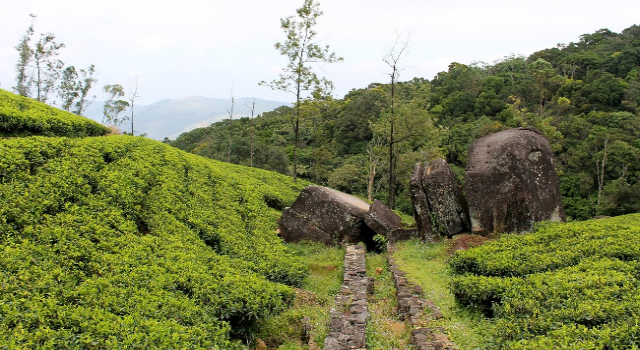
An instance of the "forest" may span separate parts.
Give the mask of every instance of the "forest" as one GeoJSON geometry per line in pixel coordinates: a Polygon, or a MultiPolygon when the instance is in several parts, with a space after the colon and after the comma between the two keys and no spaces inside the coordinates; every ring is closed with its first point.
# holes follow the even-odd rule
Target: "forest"
{"type": "Polygon", "coordinates": [[[412,213],[407,184],[414,164],[444,157],[453,168],[463,188],[467,149],[479,137],[509,128],[532,126],[542,131],[551,142],[566,211],[570,220],[584,220],[600,215],[617,215],[639,212],[640,206],[640,26],[634,25],[618,33],[605,29],[580,36],[579,40],[536,52],[528,57],[510,55],[490,64],[482,62],[467,64],[454,62],[430,80],[425,78],[374,83],[364,88],[354,89],[340,99],[330,98],[302,100],[298,109],[284,106],[254,118],[229,119],[183,134],[174,141],[164,141],[183,150],[214,159],[276,171],[293,176],[294,149],[298,160],[296,176],[313,182],[372,199],[382,200],[407,213],[412,213]],[[294,119],[300,123],[297,144],[294,119]]]}

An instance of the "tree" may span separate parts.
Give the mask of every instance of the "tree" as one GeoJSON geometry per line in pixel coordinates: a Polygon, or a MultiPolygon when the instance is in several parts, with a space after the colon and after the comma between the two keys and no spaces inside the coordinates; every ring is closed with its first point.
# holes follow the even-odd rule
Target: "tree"
{"type": "Polygon", "coordinates": [[[231,94],[231,109],[227,111],[229,115],[229,140],[228,138],[229,144],[227,159],[227,163],[231,163],[232,146],[233,132],[233,118],[235,103],[235,97],[233,93],[233,85],[232,83],[231,94]]]}
{"type": "Polygon", "coordinates": [[[61,108],[69,112],[75,100],[79,96],[78,89],[77,80],[79,76],[74,66],[69,66],[63,70],[60,83],[58,90],[58,95],[61,100],[61,108]]]}
{"type": "Polygon", "coordinates": [[[396,97],[395,92],[397,83],[401,70],[399,66],[399,62],[406,57],[410,37],[409,33],[404,36],[399,34],[391,48],[387,52],[382,60],[388,65],[391,70],[388,74],[390,78],[390,96],[389,101],[390,105],[388,123],[389,127],[388,138],[388,155],[389,175],[388,192],[388,205],[393,208],[395,201],[395,192],[396,178],[395,167],[397,163],[394,147],[398,141],[395,137],[396,131],[396,112],[395,108],[396,97]]]}
{"type": "Polygon", "coordinates": [[[367,175],[367,197],[369,201],[373,201],[374,182],[379,169],[382,164],[384,156],[384,144],[383,139],[380,134],[376,134],[367,146],[366,150],[368,157],[369,170],[367,175]]]}
{"type": "Polygon", "coordinates": [[[19,54],[19,59],[16,65],[17,74],[16,77],[16,85],[14,88],[15,92],[22,96],[31,97],[31,75],[28,69],[30,63],[33,55],[33,51],[30,45],[31,37],[34,34],[33,23],[35,19],[35,15],[31,14],[32,19],[32,23],[27,30],[26,34],[22,38],[19,44],[15,47],[19,54]]]}
{"type": "Polygon", "coordinates": [[[249,151],[250,159],[250,167],[253,167],[254,153],[254,131],[255,133],[254,124],[254,118],[255,108],[256,102],[254,97],[251,107],[246,103],[245,102],[245,106],[251,110],[250,123],[249,128],[250,128],[249,132],[250,142],[250,153],[249,151]]]}
{"type": "Polygon", "coordinates": [[[87,99],[90,90],[97,81],[98,80],[92,76],[95,72],[95,65],[91,65],[86,69],[80,69],[80,74],[81,78],[79,79],[77,84],[79,96],[75,104],[75,108],[73,112],[78,115],[83,115],[87,107],[95,100],[96,96],[92,96],[92,102],[87,99]]]}
{"type": "Polygon", "coordinates": [[[36,15],[31,14],[32,22],[25,35],[16,47],[20,57],[16,66],[17,71],[15,92],[23,96],[31,97],[32,89],[35,88],[36,92],[35,99],[41,102],[46,102],[49,94],[54,90],[58,79],[64,65],[62,61],[55,58],[59,54],[59,50],[64,47],[64,44],[55,42],[55,35],[49,33],[40,35],[40,38],[33,47],[30,46],[31,36],[35,33],[33,28],[36,15]]]}
{"type": "MultiPolygon", "coordinates": [[[[72,112],[78,115],[82,115],[86,109],[92,102],[87,99],[88,94],[90,90],[97,81],[93,76],[95,72],[95,66],[92,65],[86,69],[81,69],[79,74],[74,66],[69,66],[62,71],[60,82],[57,89],[57,94],[60,99],[62,109],[72,112]]],[[[96,99],[94,95],[92,99],[96,99]]]]}
{"type": "Polygon", "coordinates": [[[538,93],[539,111],[539,115],[542,116],[544,111],[544,104],[547,99],[554,95],[555,91],[555,85],[559,85],[561,78],[556,74],[555,70],[550,63],[542,59],[538,59],[530,64],[530,68],[533,79],[533,85],[538,93]]]}
{"type": "Polygon", "coordinates": [[[275,48],[282,55],[287,57],[289,61],[278,79],[269,82],[261,81],[260,85],[267,86],[274,90],[278,90],[291,93],[296,96],[295,104],[291,114],[291,121],[294,133],[294,157],[293,180],[297,181],[298,152],[301,115],[301,105],[304,100],[320,99],[330,94],[334,84],[325,78],[320,78],[312,69],[312,63],[332,63],[344,60],[331,52],[328,45],[322,47],[314,40],[317,34],[314,30],[317,20],[323,13],[319,8],[319,4],[311,0],[305,0],[303,6],[297,10],[297,16],[291,16],[281,19],[281,27],[286,35],[286,41],[275,43],[275,48]]]}
{"type": "Polygon", "coordinates": [[[129,119],[129,116],[118,117],[118,115],[126,110],[129,106],[129,102],[119,99],[125,96],[124,88],[118,84],[113,85],[105,85],[102,89],[106,99],[104,104],[103,115],[103,123],[109,123],[114,125],[117,127],[129,119]]]}
{"type": "Polygon", "coordinates": [[[137,76],[132,87],[131,81],[129,81],[129,92],[128,97],[127,97],[130,103],[131,112],[130,116],[131,126],[131,135],[134,136],[134,103],[138,96],[138,87],[137,76]]]}

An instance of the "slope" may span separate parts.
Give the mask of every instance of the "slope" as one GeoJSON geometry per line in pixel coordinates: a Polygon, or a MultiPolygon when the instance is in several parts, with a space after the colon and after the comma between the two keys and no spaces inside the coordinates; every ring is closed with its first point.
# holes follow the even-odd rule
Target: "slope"
{"type": "Polygon", "coordinates": [[[96,122],[90,120],[59,109],[54,108],[26,97],[19,96],[2,89],[0,89],[0,137],[32,136],[31,135],[79,137],[90,136],[99,136],[108,133],[109,129],[96,122]]]}
{"type": "MultiPolygon", "coordinates": [[[[292,203],[304,183],[295,184],[287,177],[266,171],[227,164],[188,154],[156,141],[128,136],[73,138],[36,136],[0,139],[0,347],[13,349],[148,348],[230,349],[242,347],[238,339],[250,339],[259,320],[282,311],[294,298],[293,286],[299,286],[307,274],[306,266],[289,252],[275,233],[275,220],[283,206],[292,203]]],[[[47,124],[48,116],[34,113],[47,124]]]]}

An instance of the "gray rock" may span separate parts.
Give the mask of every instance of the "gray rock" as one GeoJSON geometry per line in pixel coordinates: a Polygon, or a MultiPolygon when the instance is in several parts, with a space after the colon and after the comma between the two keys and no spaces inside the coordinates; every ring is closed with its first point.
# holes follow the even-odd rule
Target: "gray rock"
{"type": "Polygon", "coordinates": [[[317,186],[309,186],[302,190],[299,196],[291,207],[284,210],[279,225],[280,236],[287,242],[298,242],[305,240],[321,242],[327,245],[338,245],[344,242],[349,243],[363,242],[370,244],[375,233],[364,224],[364,216],[369,210],[370,205],[363,200],[333,189],[317,186]]]}
{"type": "Polygon", "coordinates": [[[389,238],[391,232],[397,229],[401,229],[401,218],[396,214],[385,204],[378,200],[374,200],[370,207],[369,211],[364,215],[365,224],[377,233],[386,237],[389,238]]]}
{"type": "Polygon", "coordinates": [[[455,175],[445,159],[437,159],[427,165],[416,164],[410,182],[410,189],[414,211],[414,215],[421,236],[427,240],[434,240],[442,236],[449,236],[470,229],[470,222],[466,202],[457,183],[455,175]]]}
{"type": "Polygon", "coordinates": [[[565,221],[565,215],[549,142],[540,132],[533,128],[517,128],[503,131],[483,137],[472,144],[468,155],[466,179],[466,189],[473,232],[485,235],[494,232],[517,232],[530,231],[536,222],[545,221],[565,221]]]}
{"type": "Polygon", "coordinates": [[[450,236],[463,231],[470,229],[470,222],[465,201],[452,169],[444,159],[436,159],[427,165],[422,174],[422,183],[429,204],[429,208],[432,214],[433,230],[441,235],[450,236]]]}
{"type": "Polygon", "coordinates": [[[433,236],[432,227],[431,213],[424,188],[422,182],[423,167],[419,163],[414,166],[414,170],[411,178],[410,179],[410,191],[414,214],[419,233],[422,238],[433,236]]]}

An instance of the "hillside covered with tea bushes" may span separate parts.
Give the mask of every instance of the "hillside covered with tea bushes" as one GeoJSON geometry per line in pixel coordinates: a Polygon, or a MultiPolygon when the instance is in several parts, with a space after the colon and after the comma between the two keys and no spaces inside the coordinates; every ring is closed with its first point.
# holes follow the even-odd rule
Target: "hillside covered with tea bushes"
{"type": "MultiPolygon", "coordinates": [[[[293,286],[298,286],[307,274],[307,267],[290,253],[275,232],[276,219],[282,207],[291,204],[305,183],[294,183],[286,176],[205,159],[148,139],[126,136],[81,138],[37,137],[0,139],[0,343],[0,348],[79,349],[97,348],[230,349],[242,347],[237,339],[250,339],[258,320],[286,309],[294,297],[293,286]]],[[[43,118],[43,125],[54,125],[50,118],[43,118]]]]}
{"type": "Polygon", "coordinates": [[[109,132],[108,128],[94,121],[76,115],[72,113],[55,108],[26,97],[16,95],[0,88],[0,137],[11,137],[34,136],[38,135],[47,136],[57,136],[74,137],[97,136],[105,135],[109,132]]]}
{"type": "Polygon", "coordinates": [[[452,281],[453,293],[461,304],[480,310],[496,320],[492,344],[499,349],[638,349],[640,344],[640,279],[640,213],[612,218],[560,224],[545,224],[534,233],[526,236],[508,235],[479,247],[455,253],[449,264],[458,276],[452,281]]]}

